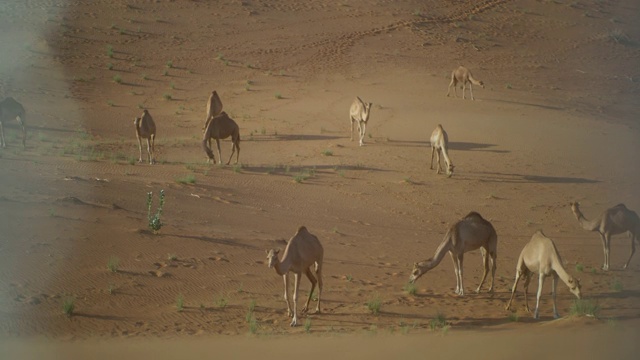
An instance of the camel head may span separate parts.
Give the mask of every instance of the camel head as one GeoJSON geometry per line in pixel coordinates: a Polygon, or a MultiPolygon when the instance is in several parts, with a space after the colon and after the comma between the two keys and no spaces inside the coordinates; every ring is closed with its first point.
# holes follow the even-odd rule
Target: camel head
{"type": "Polygon", "coordinates": [[[574,214],[576,214],[580,213],[579,204],[580,206],[579,202],[570,202],[571,209],[574,214]]]}
{"type": "Polygon", "coordinates": [[[279,249],[269,249],[271,250],[266,250],[267,256],[267,263],[269,268],[272,268],[279,262],[278,255],[280,251],[279,249]]]}
{"type": "Polygon", "coordinates": [[[581,285],[578,279],[571,277],[570,277],[567,282],[570,290],[578,299],[581,299],[581,285]]]}
{"type": "Polygon", "coordinates": [[[484,90],[485,86],[483,81],[479,81],[479,84],[484,90]]]}
{"type": "Polygon", "coordinates": [[[372,103],[364,103],[364,112],[362,120],[365,122],[368,122],[369,117],[370,113],[370,108],[371,110],[372,103]]]}
{"type": "Polygon", "coordinates": [[[415,262],[409,280],[410,283],[413,283],[427,271],[423,270],[425,266],[424,262],[419,263],[415,262]]]}
{"type": "Polygon", "coordinates": [[[453,164],[449,164],[449,166],[447,170],[447,176],[450,177],[453,175],[455,166],[453,164]]]}

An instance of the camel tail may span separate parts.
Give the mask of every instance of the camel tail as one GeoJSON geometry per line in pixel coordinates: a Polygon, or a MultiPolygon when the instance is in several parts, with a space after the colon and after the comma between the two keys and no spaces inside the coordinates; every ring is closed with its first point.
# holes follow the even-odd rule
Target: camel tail
{"type": "Polygon", "coordinates": [[[209,158],[215,161],[215,159],[214,155],[212,151],[208,146],[207,138],[202,140],[202,145],[204,150],[209,158]]]}

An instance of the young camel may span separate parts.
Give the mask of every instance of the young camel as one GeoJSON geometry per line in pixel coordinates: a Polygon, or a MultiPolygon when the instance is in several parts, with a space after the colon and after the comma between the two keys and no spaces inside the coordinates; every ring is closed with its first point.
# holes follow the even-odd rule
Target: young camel
{"type": "Polygon", "coordinates": [[[354,123],[357,123],[359,136],[359,145],[363,147],[363,141],[365,134],[366,130],[366,126],[369,118],[372,103],[366,103],[362,101],[359,97],[356,97],[353,102],[350,108],[351,132],[351,141],[353,141],[353,137],[354,123]]]}
{"type": "Polygon", "coordinates": [[[216,161],[212,150],[211,151],[210,139],[215,139],[217,146],[219,159],[219,163],[222,164],[220,145],[220,139],[231,137],[232,143],[232,152],[227,163],[228,166],[233,156],[234,152],[237,152],[235,164],[239,163],[238,162],[240,150],[239,144],[240,140],[239,128],[236,122],[228,116],[226,112],[223,112],[211,118],[204,132],[202,144],[204,150],[208,156],[207,163],[211,159],[215,165],[216,161]]]}
{"type": "Polygon", "coordinates": [[[147,147],[148,157],[149,164],[155,164],[155,148],[154,146],[156,134],[156,125],[148,111],[149,110],[144,109],[141,117],[136,117],[134,120],[136,131],[136,135],[139,145],[139,163],[143,163],[142,154],[142,146],[141,139],[146,139],[147,143],[147,147]]]}
{"type": "Polygon", "coordinates": [[[505,309],[509,310],[512,302],[514,298],[517,285],[521,277],[525,278],[524,286],[525,306],[527,311],[530,312],[527,296],[528,287],[531,277],[534,272],[539,274],[538,286],[534,316],[535,320],[539,318],[539,304],[542,292],[543,283],[546,277],[552,276],[552,288],[553,310],[554,318],[559,318],[556,303],[556,289],[559,277],[568,287],[570,291],[579,299],[581,298],[581,286],[578,280],[569,275],[563,267],[562,260],[553,241],[544,235],[539,229],[525,246],[520,254],[516,268],[516,275],[510,299],[505,309]]]}
{"type": "Polygon", "coordinates": [[[22,140],[23,148],[26,148],[26,140],[25,117],[25,110],[23,106],[12,97],[8,97],[0,101],[0,147],[4,148],[6,147],[6,143],[4,135],[3,124],[6,121],[16,119],[22,128],[22,140]]]}
{"type": "MultiPolygon", "coordinates": [[[[206,112],[206,116],[205,123],[202,129],[203,133],[204,132],[212,118],[220,114],[223,110],[223,106],[220,98],[214,89],[211,94],[207,103],[206,112]]],[[[208,143],[210,149],[211,147],[211,139],[209,137],[208,143]]]]}
{"type": "Polygon", "coordinates": [[[453,175],[454,167],[448,155],[448,136],[446,132],[443,128],[441,124],[438,124],[436,128],[432,133],[430,140],[432,149],[431,156],[431,162],[430,169],[433,169],[434,152],[437,157],[437,174],[440,174],[441,170],[441,156],[444,157],[446,168],[447,176],[450,177],[453,175]]]}
{"type": "Polygon", "coordinates": [[[476,80],[472,75],[468,68],[460,65],[457,69],[453,70],[451,76],[451,81],[448,89],[447,98],[450,94],[450,92],[452,85],[454,88],[454,93],[457,98],[457,85],[459,82],[463,84],[462,90],[463,92],[462,96],[465,100],[465,90],[468,83],[471,97],[471,100],[475,100],[473,95],[472,88],[472,84],[480,86],[484,89],[484,85],[483,81],[476,80]]]}
{"type": "Polygon", "coordinates": [[[442,260],[448,251],[453,261],[455,276],[456,274],[456,288],[455,293],[464,297],[463,274],[463,261],[464,253],[480,248],[482,253],[484,270],[482,279],[475,293],[479,293],[489,271],[489,257],[491,258],[492,268],[491,266],[492,277],[489,292],[493,291],[496,266],[497,244],[497,235],[493,225],[476,212],[471,212],[454,224],[446,233],[444,239],[437,249],[433,257],[423,262],[415,263],[411,274],[409,280],[412,283],[427,272],[436,267],[442,260]]]}
{"type": "Polygon", "coordinates": [[[629,257],[623,268],[626,270],[635,252],[635,244],[638,240],[640,233],[640,220],[636,212],[630,210],[623,204],[619,204],[606,210],[596,219],[589,221],[585,218],[579,208],[579,202],[570,203],[572,211],[584,230],[597,231],[601,238],[603,244],[604,258],[603,270],[608,271],[610,263],[609,261],[610,245],[611,236],[621,234],[627,232],[630,238],[631,246],[629,257]]]}
{"type": "Polygon", "coordinates": [[[323,286],[322,274],[323,248],[317,237],[308,232],[305,226],[301,226],[296,233],[289,241],[284,251],[282,260],[278,260],[279,249],[272,249],[267,251],[268,268],[274,268],[277,274],[283,276],[284,284],[284,298],[287,304],[287,313],[289,317],[293,317],[290,326],[296,326],[298,321],[297,314],[297,304],[299,284],[303,271],[311,283],[311,288],[308,298],[301,313],[306,313],[317,282],[318,286],[318,299],[315,313],[320,313],[320,302],[323,286]],[[290,304],[288,294],[288,273],[293,271],[295,280],[294,284],[293,303],[293,312],[290,304]],[[315,263],[315,278],[310,268],[315,263]]]}

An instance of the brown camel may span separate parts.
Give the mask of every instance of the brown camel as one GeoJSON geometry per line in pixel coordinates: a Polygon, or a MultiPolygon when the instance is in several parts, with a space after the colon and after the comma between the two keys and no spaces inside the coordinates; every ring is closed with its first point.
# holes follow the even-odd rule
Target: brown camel
{"type": "Polygon", "coordinates": [[[456,277],[456,288],[455,293],[461,296],[464,296],[463,275],[463,261],[464,253],[480,248],[482,253],[484,270],[482,278],[476,292],[479,293],[489,271],[489,257],[491,258],[492,268],[491,266],[492,277],[489,292],[493,291],[496,266],[497,244],[497,235],[493,225],[476,212],[471,212],[450,227],[445,235],[444,239],[437,249],[433,257],[425,261],[415,263],[411,274],[409,280],[412,283],[427,272],[437,266],[448,252],[453,260],[454,270],[456,277]]]}
{"type": "Polygon", "coordinates": [[[0,147],[4,148],[6,147],[6,143],[4,135],[3,124],[6,121],[16,119],[21,126],[22,130],[22,140],[23,148],[26,148],[26,140],[25,117],[25,110],[23,106],[12,97],[8,97],[0,101],[0,147]]]}
{"type": "Polygon", "coordinates": [[[638,240],[640,233],[640,220],[636,212],[630,210],[622,203],[606,210],[598,217],[592,221],[588,221],[579,209],[580,204],[576,202],[570,203],[572,211],[581,225],[583,229],[598,232],[603,243],[604,259],[604,263],[602,269],[606,271],[609,270],[610,261],[609,263],[610,244],[611,236],[627,232],[630,238],[631,247],[629,257],[623,268],[627,268],[635,252],[635,244],[638,240]]]}
{"type": "Polygon", "coordinates": [[[457,98],[457,84],[460,82],[463,86],[462,90],[463,92],[463,99],[465,99],[465,92],[467,84],[469,85],[469,89],[471,97],[471,100],[475,100],[473,95],[472,88],[472,84],[480,86],[483,88],[485,87],[483,81],[476,80],[472,75],[468,68],[460,65],[457,69],[453,70],[451,76],[451,80],[448,91],[447,96],[449,96],[452,85],[454,88],[454,93],[457,98]]]}
{"type": "Polygon", "coordinates": [[[141,117],[136,117],[134,120],[136,131],[136,135],[139,145],[139,163],[143,163],[142,154],[142,146],[141,139],[146,139],[147,143],[147,147],[148,157],[149,164],[155,164],[155,148],[156,126],[154,121],[146,108],[143,112],[141,117]]]}
{"type": "Polygon", "coordinates": [[[284,298],[287,304],[287,312],[289,317],[294,317],[290,326],[296,326],[298,321],[297,314],[297,302],[299,285],[303,271],[311,283],[311,288],[308,298],[301,313],[306,313],[317,282],[318,286],[318,299],[315,313],[320,313],[320,302],[323,286],[322,274],[323,248],[317,237],[308,232],[305,226],[301,226],[296,233],[289,241],[285,249],[281,260],[278,259],[279,249],[272,249],[267,251],[268,268],[274,268],[277,274],[283,276],[284,284],[284,298]],[[288,297],[288,272],[293,272],[295,277],[293,299],[293,312],[288,297]],[[315,264],[315,277],[311,270],[311,266],[315,264]]]}
{"type": "Polygon", "coordinates": [[[556,290],[558,279],[561,279],[569,288],[572,293],[579,299],[581,298],[581,287],[578,279],[574,278],[565,271],[562,260],[552,240],[544,235],[539,229],[524,247],[520,254],[516,268],[516,275],[510,299],[505,310],[509,310],[515,295],[516,288],[520,278],[524,276],[524,287],[525,305],[528,312],[530,312],[527,296],[529,282],[533,273],[538,273],[539,277],[534,318],[539,319],[539,306],[544,280],[547,276],[552,276],[552,288],[553,310],[554,318],[559,318],[556,303],[556,290]]]}
{"type": "Polygon", "coordinates": [[[223,112],[211,118],[203,134],[202,146],[208,157],[207,163],[211,159],[215,165],[216,161],[212,150],[211,151],[210,139],[215,139],[216,141],[219,159],[219,163],[222,164],[220,145],[220,139],[231,137],[232,143],[232,152],[227,163],[228,166],[235,151],[237,151],[236,159],[235,163],[237,164],[238,162],[240,150],[239,144],[240,140],[239,128],[236,122],[228,116],[226,112],[223,112]]]}
{"type": "MultiPolygon", "coordinates": [[[[206,117],[204,125],[202,129],[203,133],[205,131],[211,119],[215,116],[219,115],[223,111],[223,106],[220,98],[214,89],[211,94],[207,103],[206,112],[206,117]]],[[[211,138],[208,139],[209,148],[211,148],[211,138]]]]}

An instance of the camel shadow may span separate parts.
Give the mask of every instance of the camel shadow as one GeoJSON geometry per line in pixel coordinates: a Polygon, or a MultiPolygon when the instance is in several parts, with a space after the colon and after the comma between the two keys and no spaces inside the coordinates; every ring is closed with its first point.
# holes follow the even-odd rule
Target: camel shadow
{"type": "Polygon", "coordinates": [[[255,250],[260,250],[260,248],[255,246],[238,242],[231,239],[219,239],[211,237],[205,236],[201,236],[178,234],[166,234],[166,236],[174,236],[178,238],[192,239],[223,245],[232,246],[255,250]]]}
{"type": "Polygon", "coordinates": [[[562,107],[546,105],[531,103],[515,101],[506,100],[502,99],[484,99],[484,101],[487,101],[492,102],[490,101],[505,103],[519,105],[523,105],[533,107],[550,110],[554,110],[561,111],[567,109],[563,107],[562,107]]]}
{"type": "Polygon", "coordinates": [[[598,183],[601,181],[591,179],[571,177],[542,176],[534,175],[527,175],[510,173],[488,172],[480,171],[478,172],[471,172],[458,175],[456,179],[476,180],[484,182],[522,183],[536,183],[559,184],[587,184],[598,183]]]}
{"type": "MultiPolygon", "coordinates": [[[[448,142],[449,150],[464,151],[481,151],[499,153],[508,153],[511,151],[505,150],[492,150],[487,148],[498,146],[495,144],[490,144],[467,142],[448,142]]],[[[431,148],[431,144],[430,141],[394,140],[390,139],[386,141],[394,146],[409,147],[424,147],[431,148]]]]}

